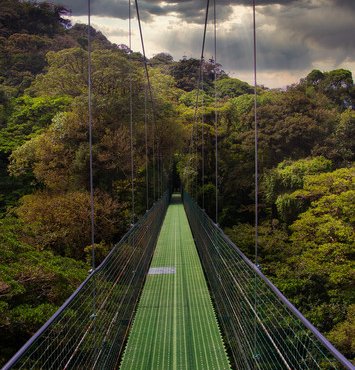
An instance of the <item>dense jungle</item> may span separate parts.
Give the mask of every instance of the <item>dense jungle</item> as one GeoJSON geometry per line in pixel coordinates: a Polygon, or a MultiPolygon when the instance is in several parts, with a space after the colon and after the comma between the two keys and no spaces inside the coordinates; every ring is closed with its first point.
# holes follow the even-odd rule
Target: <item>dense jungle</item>
{"type": "MultiPolygon", "coordinates": [[[[39,4],[16,0],[1,0],[0,19],[0,365],[4,363],[58,308],[88,274],[91,264],[88,123],[88,49],[88,25],[70,23],[68,9],[45,2],[39,4]]],[[[203,86],[196,111],[196,92],[200,63],[198,59],[183,57],[177,61],[164,51],[147,60],[154,99],[154,112],[150,103],[144,71],[144,58],[140,52],[130,50],[125,44],[114,45],[100,32],[90,27],[92,41],[93,145],[96,251],[99,262],[127,230],[132,222],[146,211],[146,171],[150,173],[148,208],[168,186],[171,173],[175,171],[186,191],[190,192],[211,217],[215,218],[215,114],[218,118],[218,222],[233,241],[248,257],[254,258],[254,88],[247,83],[229,76],[211,59],[203,64],[203,86]],[[131,211],[131,170],[129,90],[133,91],[135,215],[131,211]],[[146,167],[145,123],[148,123],[148,163],[146,167]],[[203,172],[201,166],[201,145],[205,153],[203,172]],[[196,138],[191,151],[191,137],[196,138]],[[203,124],[204,141],[200,138],[203,124]]],[[[330,71],[313,70],[296,84],[281,90],[258,86],[259,162],[259,218],[259,262],[261,270],[310,321],[348,358],[355,359],[355,304],[354,297],[355,209],[354,205],[355,91],[352,72],[339,69],[330,71]]]]}

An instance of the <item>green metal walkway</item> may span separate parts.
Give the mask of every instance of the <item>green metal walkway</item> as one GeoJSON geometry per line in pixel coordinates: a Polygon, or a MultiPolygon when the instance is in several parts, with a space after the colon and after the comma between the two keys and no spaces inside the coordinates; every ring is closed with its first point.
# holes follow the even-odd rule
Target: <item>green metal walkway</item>
{"type": "Polygon", "coordinates": [[[138,307],[123,358],[120,369],[124,370],[129,369],[133,370],[144,369],[156,370],[177,369],[216,369],[220,370],[231,369],[218,326],[205,279],[185,212],[179,195],[174,194],[166,215],[158,240],[156,249],[138,307]]]}

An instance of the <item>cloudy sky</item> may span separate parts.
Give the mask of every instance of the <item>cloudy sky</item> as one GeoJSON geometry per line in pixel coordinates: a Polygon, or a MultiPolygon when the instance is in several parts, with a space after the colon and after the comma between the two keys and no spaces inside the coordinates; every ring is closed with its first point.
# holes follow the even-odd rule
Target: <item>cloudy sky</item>
{"type": "MultiPolygon", "coordinates": [[[[258,82],[269,87],[282,87],[295,82],[306,75],[313,69],[329,70],[337,68],[346,68],[355,71],[355,0],[256,0],[257,8],[257,40],[258,82]]],[[[177,61],[184,55],[198,58],[201,52],[202,35],[206,0],[138,0],[139,4],[147,55],[151,56],[162,51],[170,53],[177,61]]],[[[218,54],[217,59],[223,66],[224,70],[233,77],[252,82],[252,0],[216,0],[218,24],[217,32],[218,54]]],[[[108,37],[111,42],[128,44],[128,0],[92,0],[92,25],[108,37]]],[[[72,10],[72,22],[87,23],[87,0],[61,0],[56,2],[61,3],[72,10]]],[[[208,27],[205,57],[210,58],[213,54],[213,26],[211,17],[208,27]]],[[[136,52],[141,50],[137,23],[135,18],[132,23],[133,33],[132,47],[136,52]]]]}

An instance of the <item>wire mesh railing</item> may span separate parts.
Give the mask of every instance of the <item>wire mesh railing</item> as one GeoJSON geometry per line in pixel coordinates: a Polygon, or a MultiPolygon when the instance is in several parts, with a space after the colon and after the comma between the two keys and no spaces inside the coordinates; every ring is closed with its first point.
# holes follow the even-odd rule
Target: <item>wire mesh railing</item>
{"type": "Polygon", "coordinates": [[[306,319],[302,315],[237,247],[191,198],[188,194],[184,193],[184,202],[185,208],[204,270],[206,277],[229,352],[231,361],[236,369],[268,369],[272,370],[283,369],[311,369],[354,369],[351,363],[329,343],[315,327],[306,319]]]}
{"type": "Polygon", "coordinates": [[[169,196],[167,192],[129,231],[111,251],[104,261],[95,269],[73,294],[53,316],[21,349],[2,369],[117,369],[127,335],[146,276],[169,201],[169,196]]]}

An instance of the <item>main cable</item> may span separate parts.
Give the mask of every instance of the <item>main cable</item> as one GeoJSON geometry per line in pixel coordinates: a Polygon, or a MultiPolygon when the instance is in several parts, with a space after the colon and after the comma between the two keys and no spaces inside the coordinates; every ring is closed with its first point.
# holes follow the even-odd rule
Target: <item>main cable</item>
{"type": "MultiPolygon", "coordinates": [[[[138,4],[138,0],[135,0],[135,4],[138,23],[141,43],[143,56],[143,62],[147,81],[152,109],[153,133],[153,197],[155,202],[156,197],[155,184],[156,180],[155,167],[156,160],[155,155],[155,144],[156,122],[156,112],[155,101],[154,101],[152,88],[147,64],[147,60],[145,51],[145,47],[142,29],[139,8],[138,4]]],[[[159,147],[158,150],[159,152],[159,147]]],[[[159,178],[159,173],[158,176],[159,178]]],[[[158,192],[159,194],[159,189],[158,192]]]]}
{"type": "MultiPolygon", "coordinates": [[[[199,98],[201,82],[203,78],[203,69],[204,53],[206,36],[208,19],[210,1],[208,0],[207,0],[206,7],[204,26],[203,38],[201,51],[200,62],[199,71],[199,75],[197,83],[197,87],[196,98],[194,116],[194,126],[196,126],[196,138],[198,138],[197,121],[197,115],[199,103],[199,98]]],[[[193,141],[194,127],[193,127],[191,135],[191,146],[193,146],[193,141]]],[[[197,158],[197,142],[196,144],[196,156],[197,158]]],[[[204,197],[204,189],[202,189],[203,193],[203,199],[204,197]]],[[[198,162],[196,158],[196,168],[198,162]]],[[[197,197],[197,188],[196,190],[196,199],[197,197]]],[[[196,172],[198,172],[197,169],[196,172]]]]}

